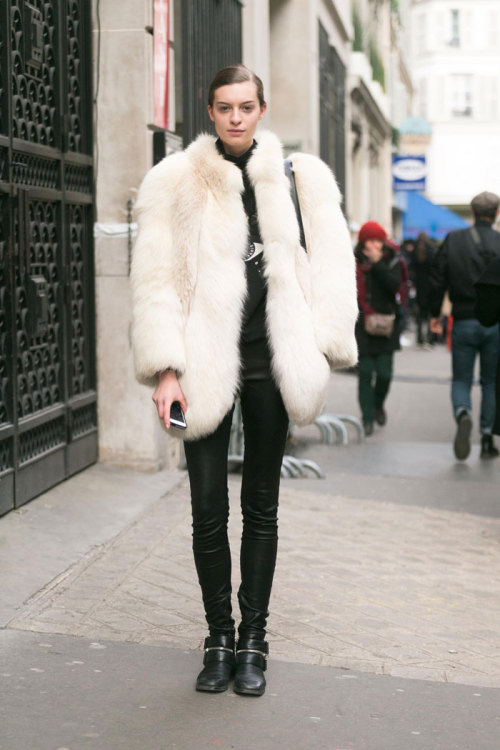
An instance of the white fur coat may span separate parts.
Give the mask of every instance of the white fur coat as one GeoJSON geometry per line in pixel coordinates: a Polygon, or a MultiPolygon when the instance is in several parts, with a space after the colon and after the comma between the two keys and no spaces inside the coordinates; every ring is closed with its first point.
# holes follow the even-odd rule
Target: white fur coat
{"type": "MultiPolygon", "coordinates": [[[[239,386],[239,339],[246,284],[244,256],[247,246],[247,222],[241,198],[243,184],[240,170],[218,153],[213,136],[202,135],[184,151],[167,157],[147,173],[140,189],[137,205],[139,230],[132,261],[133,324],[132,337],[136,374],[141,382],[154,383],[156,373],[170,367],[176,371],[188,403],[186,418],[189,428],[179,436],[192,440],[213,432],[232,405],[239,386]]],[[[267,317],[273,372],[291,420],[300,425],[310,423],[321,411],[331,369],[352,366],[357,358],[354,327],[358,311],[356,295],[354,258],[347,226],[341,210],[339,190],[328,167],[316,157],[300,153],[292,155],[307,245],[307,255],[300,245],[298,225],[284,168],[281,144],[271,132],[260,133],[258,144],[246,167],[255,192],[267,282],[267,317]]]]}

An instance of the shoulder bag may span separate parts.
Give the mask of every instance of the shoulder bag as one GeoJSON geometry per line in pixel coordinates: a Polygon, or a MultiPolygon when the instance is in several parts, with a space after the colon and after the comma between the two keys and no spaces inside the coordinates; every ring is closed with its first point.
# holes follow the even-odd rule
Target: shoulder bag
{"type": "MultiPolygon", "coordinates": [[[[384,314],[375,312],[370,314],[364,314],[363,318],[364,329],[367,334],[371,336],[390,338],[393,334],[395,321],[395,314],[384,314]]],[[[370,305],[371,298],[371,294],[367,294],[367,301],[370,305]]]]}
{"type": "Polygon", "coordinates": [[[307,254],[307,249],[303,224],[295,177],[292,160],[288,159],[285,159],[284,164],[285,173],[290,182],[291,192],[291,197],[294,205],[300,233],[300,243],[307,254]]]}
{"type": "Polygon", "coordinates": [[[387,314],[374,313],[364,315],[364,328],[366,333],[372,336],[376,336],[390,338],[394,330],[395,316],[394,314],[387,314]]]}

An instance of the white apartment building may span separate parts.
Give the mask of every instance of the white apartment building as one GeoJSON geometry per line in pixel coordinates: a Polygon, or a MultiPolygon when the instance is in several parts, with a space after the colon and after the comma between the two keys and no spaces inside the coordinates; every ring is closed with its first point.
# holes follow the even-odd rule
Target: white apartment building
{"type": "Polygon", "coordinates": [[[472,196],[486,189],[500,193],[500,2],[496,0],[411,0],[411,68],[416,90],[414,114],[423,117],[432,125],[432,136],[428,150],[428,172],[427,195],[433,202],[447,206],[458,213],[469,216],[468,206],[472,196]]]}

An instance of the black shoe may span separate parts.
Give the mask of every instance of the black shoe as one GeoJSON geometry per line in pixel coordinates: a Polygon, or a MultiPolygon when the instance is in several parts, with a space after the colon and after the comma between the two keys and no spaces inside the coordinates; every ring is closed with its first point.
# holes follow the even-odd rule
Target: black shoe
{"type": "Polygon", "coordinates": [[[382,407],[375,409],[375,421],[376,421],[378,425],[383,426],[386,424],[387,420],[387,415],[383,407],[382,407]]]}
{"type": "Polygon", "coordinates": [[[236,671],[234,681],[234,690],[237,694],[260,696],[265,692],[266,682],[263,672],[267,669],[268,649],[268,643],[265,641],[246,638],[240,638],[237,645],[236,654],[236,671]]]}
{"type": "Polygon", "coordinates": [[[235,640],[234,635],[219,635],[215,636],[210,636],[205,639],[204,646],[205,652],[203,662],[205,666],[198,676],[196,686],[196,691],[213,692],[221,692],[227,690],[229,682],[234,672],[235,664],[235,656],[234,652],[235,640]]]}
{"type": "Polygon", "coordinates": [[[493,438],[491,434],[483,434],[481,440],[481,445],[480,458],[491,458],[498,457],[499,452],[494,443],[493,438]]]}
{"type": "Polygon", "coordinates": [[[364,423],[364,430],[365,436],[369,436],[373,434],[374,430],[374,428],[373,423],[364,423]]]}
{"type": "Polygon", "coordinates": [[[471,447],[470,442],[470,436],[472,428],[472,419],[468,412],[462,411],[459,415],[457,421],[457,429],[454,442],[454,451],[455,455],[458,460],[464,460],[469,456],[471,447]]]}

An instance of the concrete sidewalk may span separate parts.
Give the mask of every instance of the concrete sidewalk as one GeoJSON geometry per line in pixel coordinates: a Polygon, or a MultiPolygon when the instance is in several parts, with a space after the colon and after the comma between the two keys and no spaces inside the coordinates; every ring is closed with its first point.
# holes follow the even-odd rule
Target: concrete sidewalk
{"type": "MultiPolygon", "coordinates": [[[[267,695],[258,700],[235,697],[231,690],[220,696],[199,695],[192,689],[200,664],[205,625],[191,552],[189,496],[184,473],[163,473],[152,475],[98,464],[0,521],[0,572],[4,594],[0,609],[0,750],[41,750],[199,748],[320,748],[324,750],[405,750],[415,748],[447,750],[498,750],[500,666],[499,462],[480,462],[475,453],[465,465],[453,461],[446,432],[451,431],[445,351],[427,353],[401,352],[399,369],[430,368],[419,381],[395,380],[388,405],[389,424],[364,445],[320,446],[309,427],[298,435],[298,450],[321,461],[327,480],[285,480],[281,494],[280,549],[269,622],[270,658],[267,695]]],[[[328,410],[356,411],[356,380],[350,375],[333,376],[328,410]]],[[[232,550],[235,555],[241,533],[237,477],[230,482],[232,550]]],[[[237,559],[233,586],[238,587],[237,559]]]]}
{"type": "MultiPolygon", "coordinates": [[[[286,488],[281,494],[280,555],[276,574],[269,631],[273,659],[332,666],[376,673],[477,685],[500,687],[500,644],[498,640],[500,601],[498,596],[500,520],[329,495],[322,495],[286,488]]],[[[195,570],[191,554],[188,488],[183,484],[153,504],[112,540],[98,546],[29,599],[6,624],[9,628],[196,650],[200,648],[205,631],[195,570]]],[[[237,484],[230,485],[232,511],[231,548],[237,549],[241,531],[237,505],[237,484]]],[[[238,588],[238,571],[234,572],[234,589],[238,588]]]]}
{"type": "Polygon", "coordinates": [[[262,699],[241,698],[231,690],[215,695],[196,693],[193,688],[194,676],[200,668],[200,653],[125,643],[6,630],[0,633],[0,656],[4,686],[0,708],[0,750],[230,750],[303,750],[498,750],[498,690],[381,676],[272,660],[268,676],[268,690],[262,699]]]}

